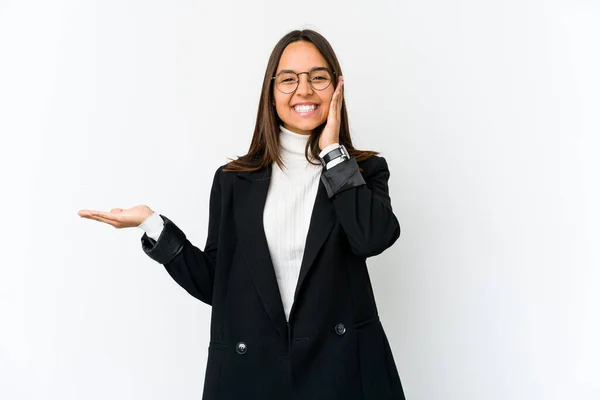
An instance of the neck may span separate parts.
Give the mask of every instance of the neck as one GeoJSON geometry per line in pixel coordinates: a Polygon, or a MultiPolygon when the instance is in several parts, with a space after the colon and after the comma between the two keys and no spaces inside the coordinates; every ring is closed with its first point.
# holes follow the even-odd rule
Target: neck
{"type": "Polygon", "coordinates": [[[283,159],[302,161],[307,162],[305,155],[305,148],[311,135],[296,133],[280,125],[280,133],[279,135],[281,155],[283,159]]]}

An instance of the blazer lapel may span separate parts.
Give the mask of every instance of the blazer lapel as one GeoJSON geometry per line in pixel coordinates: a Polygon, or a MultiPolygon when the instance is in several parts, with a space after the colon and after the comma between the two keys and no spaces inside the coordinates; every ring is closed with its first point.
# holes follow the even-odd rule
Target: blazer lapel
{"type": "MultiPolygon", "coordinates": [[[[239,239],[255,286],[263,304],[274,326],[284,341],[288,341],[288,328],[282,301],[263,225],[263,213],[272,173],[272,166],[253,172],[238,172],[234,187],[235,216],[239,239]]],[[[294,301],[290,315],[291,321],[296,305],[296,299],[319,250],[322,246],[333,226],[336,218],[335,211],[321,179],[319,185],[312,213],[298,280],[295,292],[294,301]]]]}
{"type": "Polygon", "coordinates": [[[283,340],[287,343],[288,329],[280,293],[266,239],[263,223],[263,212],[271,176],[271,166],[267,168],[252,172],[240,172],[236,173],[240,179],[236,179],[234,186],[235,217],[239,240],[249,268],[252,279],[261,300],[273,324],[283,340]]]}
{"type": "Polygon", "coordinates": [[[317,194],[312,212],[307,236],[298,280],[295,291],[294,300],[290,314],[290,321],[292,318],[297,305],[297,299],[306,277],[318,253],[328,236],[333,226],[336,219],[335,211],[332,203],[328,196],[321,179],[320,178],[317,194]]]}

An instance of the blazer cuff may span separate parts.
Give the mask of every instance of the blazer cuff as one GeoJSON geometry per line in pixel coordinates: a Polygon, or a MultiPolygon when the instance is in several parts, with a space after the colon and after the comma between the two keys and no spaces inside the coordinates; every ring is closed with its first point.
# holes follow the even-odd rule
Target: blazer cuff
{"type": "Polygon", "coordinates": [[[338,164],[333,168],[324,170],[321,175],[321,179],[326,189],[328,196],[330,199],[336,195],[348,189],[366,184],[355,158],[353,157],[338,164]]]}
{"type": "Polygon", "coordinates": [[[164,227],[160,235],[157,240],[151,239],[145,232],[142,237],[141,242],[143,251],[152,259],[161,264],[166,264],[175,258],[182,250],[186,240],[186,236],[173,222],[160,213],[160,217],[164,220],[164,227]]]}

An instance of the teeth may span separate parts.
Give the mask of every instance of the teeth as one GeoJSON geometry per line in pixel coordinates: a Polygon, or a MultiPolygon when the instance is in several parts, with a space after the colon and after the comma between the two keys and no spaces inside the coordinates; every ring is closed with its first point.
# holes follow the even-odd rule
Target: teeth
{"type": "Polygon", "coordinates": [[[315,105],[296,105],[298,106],[294,106],[294,109],[299,112],[308,112],[313,111],[318,107],[315,105]]]}

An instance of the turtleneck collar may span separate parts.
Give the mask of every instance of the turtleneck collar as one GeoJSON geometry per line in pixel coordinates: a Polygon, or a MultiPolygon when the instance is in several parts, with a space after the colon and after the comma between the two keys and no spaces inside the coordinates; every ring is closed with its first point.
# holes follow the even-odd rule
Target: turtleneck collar
{"type": "Polygon", "coordinates": [[[295,160],[303,160],[307,163],[305,156],[305,148],[310,137],[310,135],[299,134],[283,127],[283,125],[279,125],[280,131],[280,146],[281,154],[284,159],[295,160]]]}

